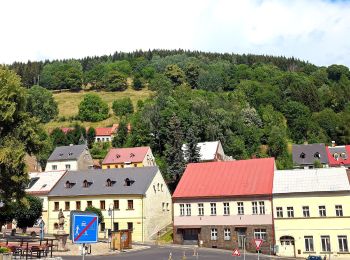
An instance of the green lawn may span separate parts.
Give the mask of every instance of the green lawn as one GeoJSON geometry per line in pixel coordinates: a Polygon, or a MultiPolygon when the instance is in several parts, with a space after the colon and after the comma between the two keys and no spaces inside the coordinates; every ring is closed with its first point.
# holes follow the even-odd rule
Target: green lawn
{"type": "Polygon", "coordinates": [[[68,118],[74,116],[78,114],[78,108],[79,104],[82,100],[84,95],[88,93],[95,93],[99,95],[103,100],[107,102],[110,108],[110,117],[104,121],[98,122],[93,122],[66,121],[62,122],[52,121],[45,125],[47,129],[52,129],[56,127],[66,127],[74,125],[75,122],[81,123],[85,126],[91,126],[95,127],[99,126],[103,127],[112,125],[114,123],[118,122],[118,118],[114,116],[111,107],[114,100],[123,98],[130,97],[134,105],[135,110],[136,106],[138,100],[144,100],[150,96],[153,92],[146,89],[138,91],[128,88],[127,90],[120,92],[108,92],[102,91],[98,92],[90,91],[72,92],[68,92],[54,93],[53,95],[58,104],[59,112],[59,118],[64,117],[68,118]]]}

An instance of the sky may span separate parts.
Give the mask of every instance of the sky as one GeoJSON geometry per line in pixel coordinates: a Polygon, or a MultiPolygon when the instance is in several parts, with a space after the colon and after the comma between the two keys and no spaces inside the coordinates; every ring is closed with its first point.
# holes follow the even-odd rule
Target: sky
{"type": "Polygon", "coordinates": [[[263,54],[294,57],[310,62],[319,66],[328,66],[332,64],[342,64],[350,67],[350,1],[314,0],[190,0],[124,0],[0,0],[0,64],[18,61],[72,58],[109,54],[119,51],[133,51],[137,49],[183,49],[216,52],[263,54]]]}

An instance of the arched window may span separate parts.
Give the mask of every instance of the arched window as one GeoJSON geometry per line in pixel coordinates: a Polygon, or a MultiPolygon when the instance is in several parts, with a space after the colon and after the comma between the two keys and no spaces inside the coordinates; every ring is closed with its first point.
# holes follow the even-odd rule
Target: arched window
{"type": "Polygon", "coordinates": [[[158,182],[157,186],[157,190],[160,191],[160,184],[158,182]]]}
{"type": "Polygon", "coordinates": [[[163,184],[161,184],[161,191],[163,191],[163,184]]]}
{"type": "Polygon", "coordinates": [[[320,153],[318,152],[317,151],[314,155],[314,157],[320,159],[321,157],[320,153]]]}
{"type": "Polygon", "coordinates": [[[112,181],[109,179],[107,179],[106,184],[107,187],[111,187],[112,185],[112,181]]]}
{"type": "Polygon", "coordinates": [[[88,188],[90,185],[90,183],[86,180],[83,181],[83,186],[84,188],[88,188]]]}
{"type": "Polygon", "coordinates": [[[131,186],[134,182],[134,180],[131,180],[128,178],[125,179],[125,184],[123,185],[127,186],[131,186]]]}
{"type": "Polygon", "coordinates": [[[301,153],[300,156],[300,158],[305,159],[305,153],[301,153]]]}
{"type": "Polygon", "coordinates": [[[339,158],[339,154],[338,153],[334,153],[333,156],[335,160],[338,160],[339,158]]]}

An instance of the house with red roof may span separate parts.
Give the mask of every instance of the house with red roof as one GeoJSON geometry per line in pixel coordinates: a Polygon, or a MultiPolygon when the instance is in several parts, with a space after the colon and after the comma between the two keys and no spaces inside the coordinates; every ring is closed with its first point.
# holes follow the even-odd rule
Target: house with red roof
{"type": "Polygon", "coordinates": [[[254,239],[263,239],[261,250],[264,254],[270,252],[270,245],[274,244],[272,205],[272,194],[275,163],[273,158],[218,162],[194,163],[188,165],[173,195],[174,233],[174,243],[181,244],[198,244],[202,246],[214,248],[245,248],[250,251],[255,251],[254,239]]]}
{"type": "Polygon", "coordinates": [[[333,145],[334,146],[330,146],[326,147],[326,149],[328,157],[329,162],[329,166],[334,167],[339,167],[344,166],[342,167],[350,168],[350,145],[337,146],[333,145]]]}
{"type": "Polygon", "coordinates": [[[135,167],[153,166],[156,165],[155,160],[151,148],[147,146],[148,147],[142,147],[120,148],[114,148],[110,149],[108,153],[104,159],[102,163],[102,169],[118,168],[135,167]]]}

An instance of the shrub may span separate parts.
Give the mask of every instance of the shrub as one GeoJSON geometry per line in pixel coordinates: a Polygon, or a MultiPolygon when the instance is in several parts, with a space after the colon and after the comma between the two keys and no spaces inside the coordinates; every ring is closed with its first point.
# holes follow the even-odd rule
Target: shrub
{"type": "Polygon", "coordinates": [[[86,94],[83,99],[79,105],[79,111],[78,118],[84,121],[96,122],[101,121],[109,117],[109,111],[108,104],[101,99],[101,97],[96,94],[90,93],[92,94],[86,94]]]}
{"type": "Polygon", "coordinates": [[[119,99],[114,101],[112,105],[112,108],[115,115],[121,117],[121,116],[125,116],[134,112],[134,110],[132,102],[130,98],[122,98],[124,99],[119,99]]]}

